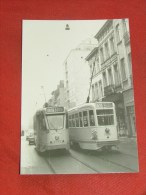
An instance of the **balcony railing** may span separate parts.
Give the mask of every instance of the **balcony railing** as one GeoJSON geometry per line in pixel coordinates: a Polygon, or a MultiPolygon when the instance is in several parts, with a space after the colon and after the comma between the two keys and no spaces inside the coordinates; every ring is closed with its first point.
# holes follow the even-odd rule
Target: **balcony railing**
{"type": "Polygon", "coordinates": [[[115,51],[112,55],[105,59],[103,59],[105,60],[101,62],[101,68],[103,68],[108,65],[112,65],[113,62],[117,61],[117,54],[115,51]]]}
{"type": "Polygon", "coordinates": [[[105,87],[104,88],[104,96],[106,96],[116,93],[122,89],[122,87],[121,83],[116,83],[118,84],[113,85],[115,84],[111,84],[105,87]]]}

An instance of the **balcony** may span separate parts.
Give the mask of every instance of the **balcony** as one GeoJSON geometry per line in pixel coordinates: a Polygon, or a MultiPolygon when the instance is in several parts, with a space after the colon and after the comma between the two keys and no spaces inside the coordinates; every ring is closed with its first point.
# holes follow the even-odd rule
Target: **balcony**
{"type": "Polygon", "coordinates": [[[130,37],[128,32],[125,32],[123,36],[124,40],[124,44],[127,45],[130,41],[130,37]]]}
{"type": "Polygon", "coordinates": [[[115,89],[114,85],[109,85],[105,87],[104,88],[104,95],[107,96],[112,94],[115,93],[115,89]]]}
{"type": "Polygon", "coordinates": [[[102,69],[109,65],[111,65],[115,62],[117,62],[117,53],[115,52],[113,53],[112,54],[112,55],[105,59],[103,60],[105,61],[101,62],[101,67],[102,69]]]}

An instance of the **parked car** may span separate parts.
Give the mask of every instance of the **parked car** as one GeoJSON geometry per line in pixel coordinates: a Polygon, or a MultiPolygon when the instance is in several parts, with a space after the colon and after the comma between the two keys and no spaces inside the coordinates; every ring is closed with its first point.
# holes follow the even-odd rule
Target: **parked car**
{"type": "Polygon", "coordinates": [[[29,143],[29,145],[32,144],[34,145],[35,143],[34,133],[31,133],[28,137],[27,139],[29,143]]]}
{"type": "Polygon", "coordinates": [[[26,140],[29,140],[29,138],[33,133],[33,129],[30,129],[26,131],[26,140]]]}

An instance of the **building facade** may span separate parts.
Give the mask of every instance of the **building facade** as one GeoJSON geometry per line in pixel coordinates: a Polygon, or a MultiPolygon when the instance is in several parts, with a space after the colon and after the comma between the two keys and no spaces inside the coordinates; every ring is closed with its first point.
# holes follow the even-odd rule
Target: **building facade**
{"type": "Polygon", "coordinates": [[[133,89],[132,78],[132,69],[130,41],[128,19],[118,19],[116,20],[108,20],[97,33],[95,36],[98,42],[98,46],[96,49],[92,50],[90,54],[85,58],[88,62],[90,69],[90,77],[92,77],[91,98],[90,96],[92,102],[99,101],[111,101],[115,103],[118,123],[119,135],[136,136],[135,120],[134,103],[133,89]]]}
{"type": "Polygon", "coordinates": [[[57,89],[52,92],[52,96],[49,100],[48,103],[50,106],[61,106],[65,107],[65,93],[64,82],[62,79],[57,87],[57,89]]]}
{"type": "Polygon", "coordinates": [[[78,105],[86,102],[89,90],[89,79],[90,75],[89,72],[89,68],[85,59],[85,58],[91,51],[96,45],[91,43],[90,40],[82,42],[77,48],[71,50],[63,65],[64,65],[65,75],[65,85],[66,93],[65,104],[67,109],[71,108],[78,105]]]}

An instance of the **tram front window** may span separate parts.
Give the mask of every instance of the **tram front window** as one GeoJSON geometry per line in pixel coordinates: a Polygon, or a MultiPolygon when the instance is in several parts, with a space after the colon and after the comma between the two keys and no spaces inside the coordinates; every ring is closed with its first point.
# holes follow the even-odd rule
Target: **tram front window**
{"type": "Polygon", "coordinates": [[[48,125],[50,130],[58,130],[63,128],[64,126],[64,115],[48,115],[47,117],[48,125]]]}
{"type": "Polygon", "coordinates": [[[97,117],[98,123],[99,126],[114,125],[114,114],[112,109],[107,109],[103,110],[96,110],[97,117]]]}

